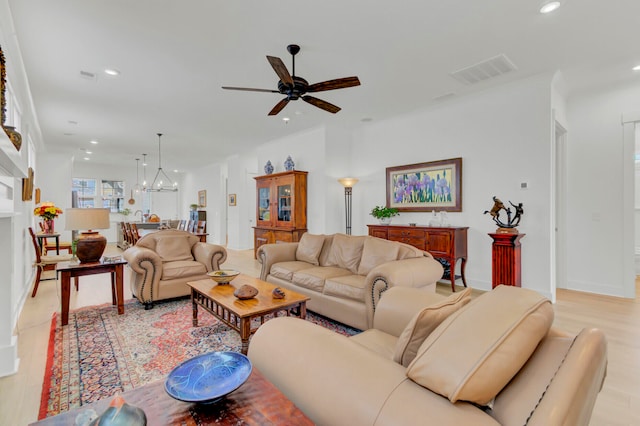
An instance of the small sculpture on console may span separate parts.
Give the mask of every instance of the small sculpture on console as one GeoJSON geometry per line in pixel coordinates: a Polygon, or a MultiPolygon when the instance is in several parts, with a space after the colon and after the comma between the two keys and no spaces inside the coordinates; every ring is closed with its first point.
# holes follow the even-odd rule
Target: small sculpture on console
{"type": "Polygon", "coordinates": [[[515,227],[519,224],[524,213],[523,207],[523,203],[519,203],[516,205],[509,201],[509,204],[516,210],[513,213],[511,207],[506,207],[502,201],[495,196],[493,196],[494,205],[491,209],[484,212],[484,214],[490,214],[493,220],[499,227],[497,231],[499,233],[513,233],[517,235],[518,231],[515,227]],[[505,223],[500,217],[500,212],[504,210],[507,216],[507,220],[505,223]]]}

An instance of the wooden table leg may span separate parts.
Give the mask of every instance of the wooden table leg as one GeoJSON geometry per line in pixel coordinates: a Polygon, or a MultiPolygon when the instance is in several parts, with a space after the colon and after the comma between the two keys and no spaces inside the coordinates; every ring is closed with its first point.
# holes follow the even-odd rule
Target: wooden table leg
{"type": "Polygon", "coordinates": [[[196,302],[196,294],[194,289],[191,290],[192,311],[192,326],[197,328],[198,324],[198,305],[196,302]]]}
{"type": "Polygon", "coordinates": [[[249,340],[251,332],[251,318],[240,318],[240,335],[242,344],[241,345],[241,354],[247,355],[248,352],[249,340]]]}
{"type": "Polygon", "coordinates": [[[117,301],[116,292],[116,287],[115,282],[116,280],[115,275],[115,271],[110,273],[111,281],[112,301],[112,305],[116,305],[117,301]]]}
{"type": "Polygon", "coordinates": [[[461,261],[461,275],[464,286],[466,288],[467,286],[465,274],[466,260],[466,258],[462,258],[461,261]]]}
{"type": "Polygon", "coordinates": [[[116,284],[117,296],[116,296],[118,308],[118,314],[120,315],[124,314],[124,309],[123,278],[123,266],[123,264],[116,265],[115,276],[116,274],[116,284]]]}
{"type": "Polygon", "coordinates": [[[68,324],[70,297],[71,273],[68,271],[61,271],[61,294],[62,299],[61,304],[62,304],[61,313],[61,317],[62,327],[68,324]]]}
{"type": "Polygon", "coordinates": [[[455,292],[455,273],[456,259],[454,258],[452,259],[447,259],[449,262],[449,268],[452,291],[453,292],[455,292]]]}
{"type": "Polygon", "coordinates": [[[300,313],[300,317],[301,319],[305,319],[306,317],[306,301],[302,301],[299,307],[300,313]]]}

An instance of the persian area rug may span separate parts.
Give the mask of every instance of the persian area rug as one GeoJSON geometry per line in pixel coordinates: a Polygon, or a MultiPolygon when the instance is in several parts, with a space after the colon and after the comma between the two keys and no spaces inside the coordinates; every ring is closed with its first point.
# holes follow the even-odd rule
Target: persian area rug
{"type": "MultiPolygon", "coordinates": [[[[82,308],[69,312],[69,323],[63,330],[59,320],[59,312],[53,315],[39,415],[39,420],[163,378],[179,363],[197,355],[213,351],[240,351],[241,343],[239,334],[202,309],[198,311],[198,327],[192,327],[192,306],[189,298],[156,304],[152,310],[144,310],[144,306],[134,300],[125,301],[125,314],[117,315],[116,309],[109,304],[82,308]]],[[[353,335],[360,331],[307,311],[307,320],[346,335],[353,335]]]]}

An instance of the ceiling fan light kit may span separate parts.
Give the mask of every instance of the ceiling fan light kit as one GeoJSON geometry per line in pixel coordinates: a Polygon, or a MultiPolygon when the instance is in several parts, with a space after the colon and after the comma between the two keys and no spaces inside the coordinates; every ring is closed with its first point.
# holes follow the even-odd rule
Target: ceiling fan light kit
{"type": "Polygon", "coordinates": [[[295,56],[301,50],[299,45],[292,44],[287,46],[287,50],[292,56],[292,72],[290,73],[280,58],[266,55],[267,59],[270,64],[279,78],[276,90],[239,87],[223,86],[222,89],[233,90],[278,93],[285,95],[286,97],[277,103],[267,115],[277,115],[290,101],[294,101],[300,99],[314,106],[334,114],[338,112],[341,108],[328,102],[306,94],[312,93],[358,86],[361,84],[357,76],[334,79],[310,85],[304,78],[295,75],[295,56]]]}

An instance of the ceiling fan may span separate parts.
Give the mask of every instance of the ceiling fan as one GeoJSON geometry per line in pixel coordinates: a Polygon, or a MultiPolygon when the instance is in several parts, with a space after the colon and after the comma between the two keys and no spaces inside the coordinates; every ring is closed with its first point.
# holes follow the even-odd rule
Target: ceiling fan
{"type": "Polygon", "coordinates": [[[291,101],[301,99],[308,103],[331,113],[337,113],[341,108],[325,101],[306,94],[311,93],[351,87],[361,85],[357,76],[334,79],[309,85],[305,79],[295,75],[295,55],[301,50],[299,45],[292,44],[287,46],[287,50],[292,56],[292,73],[290,74],[283,62],[280,58],[271,56],[265,56],[279,78],[277,90],[222,86],[223,89],[234,90],[279,93],[287,96],[275,105],[268,115],[276,115],[291,101]]]}

